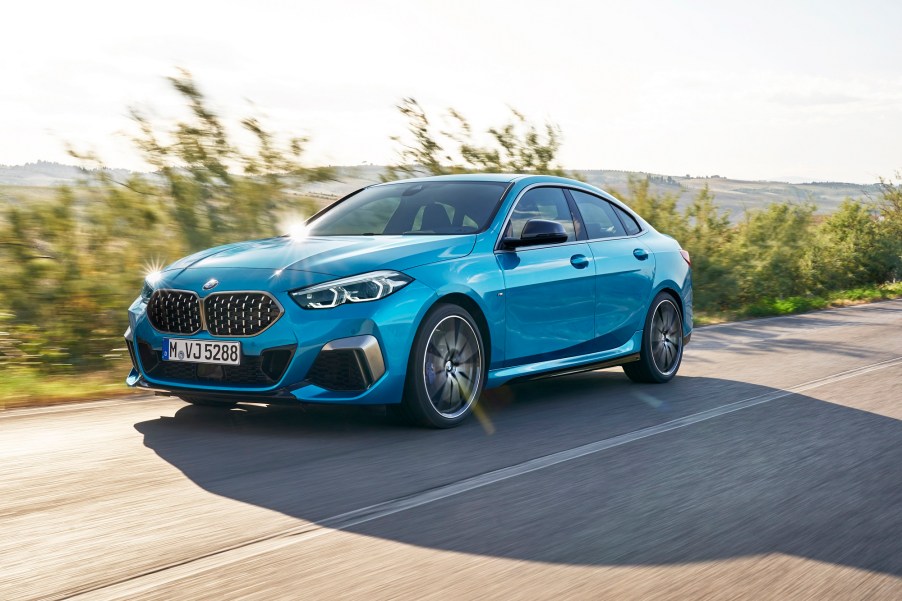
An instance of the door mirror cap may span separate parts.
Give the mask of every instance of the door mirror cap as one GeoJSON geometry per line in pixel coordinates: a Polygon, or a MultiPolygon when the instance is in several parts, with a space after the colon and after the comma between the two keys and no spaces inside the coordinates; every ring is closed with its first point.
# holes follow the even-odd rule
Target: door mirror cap
{"type": "Polygon", "coordinates": [[[505,248],[516,248],[530,246],[561,243],[567,240],[568,236],[562,224],[556,221],[541,219],[530,219],[524,226],[520,238],[504,238],[502,243],[505,248]]]}

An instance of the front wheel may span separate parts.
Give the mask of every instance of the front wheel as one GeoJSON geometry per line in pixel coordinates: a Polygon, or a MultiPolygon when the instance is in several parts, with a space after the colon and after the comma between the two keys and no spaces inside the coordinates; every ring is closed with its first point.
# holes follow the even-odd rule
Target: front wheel
{"type": "Polygon", "coordinates": [[[412,421],[418,424],[438,428],[448,428],[458,425],[469,416],[477,402],[484,386],[486,375],[484,345],[479,329],[470,313],[458,305],[441,305],[425,318],[415,338],[409,363],[402,409],[412,421]]]}
{"type": "Polygon", "coordinates": [[[679,308],[673,298],[665,292],[661,292],[654,299],[647,315],[642,340],[639,360],[623,365],[624,372],[633,382],[648,383],[662,383],[670,381],[676,374],[681,362],[683,351],[683,341],[682,320],[679,308]]]}

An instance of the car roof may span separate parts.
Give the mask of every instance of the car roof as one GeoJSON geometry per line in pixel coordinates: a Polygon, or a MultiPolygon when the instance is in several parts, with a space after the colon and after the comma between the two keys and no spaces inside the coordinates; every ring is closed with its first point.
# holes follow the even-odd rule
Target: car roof
{"type": "Polygon", "coordinates": [[[396,183],[419,182],[461,181],[476,182],[493,182],[508,183],[523,180],[529,180],[536,183],[540,182],[559,183],[594,189],[594,187],[584,182],[570,178],[544,174],[528,173],[518,173],[514,174],[504,173],[464,173],[448,175],[428,176],[413,178],[404,178],[375,185],[382,185],[396,183]]]}
{"type": "Polygon", "coordinates": [[[525,174],[481,173],[466,173],[460,174],[432,176],[402,179],[375,184],[376,187],[396,183],[427,182],[458,181],[475,182],[493,182],[504,183],[521,182],[526,185],[541,184],[558,184],[583,189],[603,196],[609,200],[613,200],[622,205],[622,203],[607,192],[584,182],[570,178],[543,174],[525,174]]]}
{"type": "Polygon", "coordinates": [[[395,183],[419,182],[442,181],[467,181],[472,182],[477,181],[507,183],[526,176],[521,174],[478,173],[465,173],[459,174],[421,177],[415,178],[405,178],[388,182],[383,182],[388,184],[395,183]]]}

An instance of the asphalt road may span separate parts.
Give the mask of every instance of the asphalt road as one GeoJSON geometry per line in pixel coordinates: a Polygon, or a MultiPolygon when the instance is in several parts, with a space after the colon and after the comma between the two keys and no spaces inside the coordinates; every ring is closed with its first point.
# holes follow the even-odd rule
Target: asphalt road
{"type": "Polygon", "coordinates": [[[240,410],[215,410],[152,397],[0,413],[0,599],[476,599],[499,598],[556,599],[752,598],[757,599],[901,599],[902,588],[902,300],[845,309],[697,329],[677,380],[662,386],[631,384],[618,368],[499,389],[485,399],[486,417],[449,432],[406,429],[369,410],[318,408],[305,411],[249,406],[240,410]]]}

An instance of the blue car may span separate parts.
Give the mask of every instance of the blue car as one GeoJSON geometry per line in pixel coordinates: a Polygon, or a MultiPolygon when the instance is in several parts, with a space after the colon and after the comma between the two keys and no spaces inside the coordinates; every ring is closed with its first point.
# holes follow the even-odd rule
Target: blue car
{"type": "Polygon", "coordinates": [[[279,403],[383,404],[417,424],[442,428],[458,425],[471,413],[484,389],[527,380],[620,365],[633,382],[664,383],[675,377],[693,326],[690,257],[674,239],[660,233],[613,196],[581,182],[552,176],[479,174],[421,178],[374,185],[354,192],[309,219],[302,230],[285,236],[225,245],[188,256],[147,277],[141,294],[129,308],[129,327],[125,335],[133,364],[127,383],[131,386],[177,396],[191,403],[228,406],[238,402],[279,403]]]}

